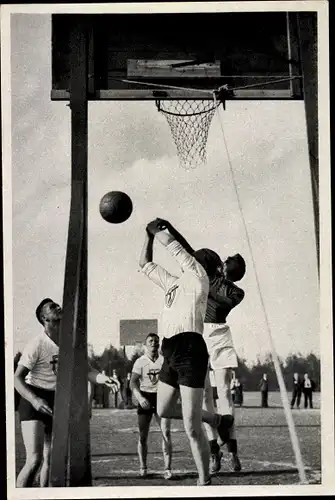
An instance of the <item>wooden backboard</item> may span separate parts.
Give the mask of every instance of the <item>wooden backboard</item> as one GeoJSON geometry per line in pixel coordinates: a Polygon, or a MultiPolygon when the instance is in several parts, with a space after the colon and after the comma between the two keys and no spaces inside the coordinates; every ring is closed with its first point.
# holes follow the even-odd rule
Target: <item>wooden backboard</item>
{"type": "Polygon", "coordinates": [[[227,13],[139,14],[53,14],[52,19],[52,86],[51,99],[56,100],[69,100],[71,37],[77,23],[84,21],[88,42],[88,96],[90,100],[137,100],[211,98],[213,91],[224,85],[233,90],[228,99],[303,99],[299,43],[296,13],[277,12],[227,13]]]}

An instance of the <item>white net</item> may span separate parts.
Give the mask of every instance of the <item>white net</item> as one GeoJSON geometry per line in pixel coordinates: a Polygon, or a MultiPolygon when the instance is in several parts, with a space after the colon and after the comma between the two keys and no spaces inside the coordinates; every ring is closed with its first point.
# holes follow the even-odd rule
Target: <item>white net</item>
{"type": "Polygon", "coordinates": [[[156,104],[158,111],[164,114],[170,127],[173,139],[176,146],[180,164],[185,169],[193,169],[202,164],[205,164],[207,159],[206,150],[207,140],[210,126],[216,109],[220,103],[219,101],[207,100],[157,100],[156,104]]]}

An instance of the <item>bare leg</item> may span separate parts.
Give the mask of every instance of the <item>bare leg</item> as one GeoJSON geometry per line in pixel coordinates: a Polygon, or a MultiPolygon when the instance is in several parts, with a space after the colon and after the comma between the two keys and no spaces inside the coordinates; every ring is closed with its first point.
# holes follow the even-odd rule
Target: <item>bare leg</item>
{"type": "Polygon", "coordinates": [[[201,410],[203,402],[203,388],[193,388],[184,386],[180,386],[180,391],[182,403],[182,408],[184,427],[190,443],[192,453],[199,476],[199,483],[204,485],[209,478],[209,463],[210,453],[208,441],[203,428],[201,410]]]}
{"type": "MultiPolygon", "coordinates": [[[[215,375],[217,387],[220,412],[224,414],[231,414],[234,418],[235,412],[235,408],[232,399],[230,387],[232,375],[232,369],[228,368],[224,369],[215,370],[215,375]]],[[[228,451],[231,455],[231,465],[233,470],[237,472],[241,470],[241,464],[238,457],[237,447],[236,432],[235,425],[233,424],[230,429],[229,434],[229,438],[227,442],[228,451]]]]}
{"type": "Polygon", "coordinates": [[[32,420],[30,421],[25,421],[21,422],[22,435],[24,443],[26,455],[26,461],[17,478],[17,488],[32,487],[34,479],[43,459],[44,431],[44,423],[36,420],[32,420]]]}
{"type": "MultiPolygon", "coordinates": [[[[177,405],[177,401],[179,394],[178,389],[175,388],[163,382],[159,381],[158,385],[157,400],[157,412],[160,417],[168,418],[173,419],[183,419],[183,408],[177,405]]],[[[216,429],[220,423],[221,419],[220,415],[204,410],[200,406],[199,414],[202,422],[207,423],[216,429]]],[[[180,388],[180,394],[181,392],[181,386],[180,388]]]]}
{"type": "Polygon", "coordinates": [[[147,442],[150,424],[152,417],[152,413],[142,414],[138,415],[139,436],[138,445],[138,453],[140,465],[140,468],[146,470],[147,468],[147,442]]]}
{"type": "MultiPolygon", "coordinates": [[[[217,386],[218,396],[219,410],[221,414],[229,414],[234,416],[235,410],[231,394],[230,387],[232,375],[232,369],[228,368],[215,370],[215,377],[217,386]]],[[[235,426],[234,423],[230,430],[230,438],[235,440],[235,426]]]]}
{"type": "Polygon", "coordinates": [[[171,421],[168,419],[162,418],[156,415],[156,419],[162,433],[162,447],[164,463],[164,467],[166,471],[171,471],[172,453],[171,427],[171,421]]]}
{"type": "MultiPolygon", "coordinates": [[[[216,412],[213,395],[213,390],[210,383],[209,375],[209,371],[207,371],[205,382],[204,394],[203,403],[203,409],[208,412],[215,414],[216,412]]],[[[209,441],[217,440],[218,436],[216,429],[211,426],[207,423],[204,423],[205,430],[209,441]]]]}
{"type": "Polygon", "coordinates": [[[52,433],[51,429],[46,429],[45,432],[44,436],[43,459],[42,465],[40,473],[40,487],[48,487],[49,471],[50,467],[51,449],[52,433]]]}
{"type": "MultiPolygon", "coordinates": [[[[222,451],[221,453],[220,448],[218,441],[218,433],[216,429],[205,423],[204,425],[209,443],[210,451],[210,474],[212,475],[218,472],[221,468],[222,451]]],[[[214,401],[213,389],[210,383],[209,372],[208,369],[205,381],[205,385],[203,403],[203,409],[204,409],[212,413],[216,412],[214,401]]]]}

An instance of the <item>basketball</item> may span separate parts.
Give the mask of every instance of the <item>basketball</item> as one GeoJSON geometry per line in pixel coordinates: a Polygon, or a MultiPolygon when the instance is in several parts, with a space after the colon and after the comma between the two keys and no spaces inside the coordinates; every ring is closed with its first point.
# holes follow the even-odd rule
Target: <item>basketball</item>
{"type": "Polygon", "coordinates": [[[126,193],[119,191],[113,191],[106,193],[102,198],[99,207],[100,213],[104,220],[110,223],[116,224],[121,223],[125,221],[129,218],[131,214],[133,209],[133,205],[130,197],[126,193]]]}

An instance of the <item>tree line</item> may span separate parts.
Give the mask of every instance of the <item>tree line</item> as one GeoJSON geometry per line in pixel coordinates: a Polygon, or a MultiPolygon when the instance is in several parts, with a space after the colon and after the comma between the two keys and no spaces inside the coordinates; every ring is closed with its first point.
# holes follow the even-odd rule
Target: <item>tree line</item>
{"type": "MultiPolygon", "coordinates": [[[[275,391],[279,390],[277,378],[271,354],[267,354],[262,360],[259,357],[256,362],[251,364],[247,360],[242,358],[238,360],[238,367],[235,371],[235,374],[242,384],[245,391],[255,391],[259,390],[259,383],[264,373],[268,375],[269,391],[275,391]]],[[[137,350],[129,359],[122,348],[117,349],[112,345],[108,345],[100,355],[95,354],[93,349],[90,345],[89,354],[89,361],[92,367],[100,371],[105,371],[106,374],[111,375],[114,368],[122,382],[126,379],[127,373],[131,372],[135,360],[142,354],[141,350],[137,350]]],[[[287,389],[291,392],[292,388],[293,375],[296,371],[302,377],[307,372],[309,376],[316,384],[316,389],[320,391],[320,358],[313,353],[303,356],[301,353],[289,355],[286,359],[280,359],[280,363],[287,389]]],[[[15,355],[14,362],[14,368],[15,370],[21,355],[20,351],[15,355]]]]}

